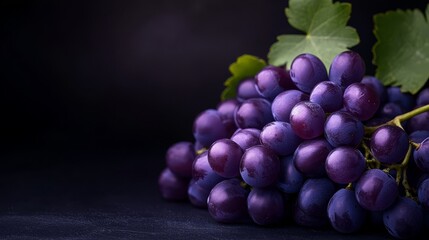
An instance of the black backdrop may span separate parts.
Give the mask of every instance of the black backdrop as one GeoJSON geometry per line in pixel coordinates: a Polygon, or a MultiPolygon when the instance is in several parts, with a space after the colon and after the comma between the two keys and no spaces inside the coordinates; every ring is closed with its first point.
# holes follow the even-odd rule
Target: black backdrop
{"type": "MultiPolygon", "coordinates": [[[[110,1],[37,1],[3,0],[1,4],[0,27],[0,107],[1,111],[0,146],[1,171],[12,177],[23,172],[42,171],[50,172],[61,168],[63,179],[71,178],[72,174],[67,175],[69,167],[74,166],[73,170],[88,169],[89,182],[105,176],[97,176],[103,166],[111,166],[113,172],[118,166],[130,164],[128,158],[119,159],[123,155],[137,155],[133,161],[140,162],[130,167],[136,172],[152,169],[153,177],[164,166],[163,153],[170,144],[182,140],[192,141],[191,127],[194,117],[204,109],[216,107],[224,80],[229,76],[228,67],[240,54],[249,53],[265,58],[269,47],[275,40],[277,35],[284,33],[296,33],[287,23],[283,10],[288,1],[273,0],[265,1],[206,0],[110,1]]],[[[362,42],[355,48],[366,60],[368,74],[373,74],[371,47],[375,41],[372,31],[372,14],[398,8],[419,8],[423,10],[427,1],[380,0],[364,1],[352,1],[353,7],[350,25],[358,29],[362,42]]],[[[126,176],[130,173],[123,170],[118,176],[126,176]]]]}

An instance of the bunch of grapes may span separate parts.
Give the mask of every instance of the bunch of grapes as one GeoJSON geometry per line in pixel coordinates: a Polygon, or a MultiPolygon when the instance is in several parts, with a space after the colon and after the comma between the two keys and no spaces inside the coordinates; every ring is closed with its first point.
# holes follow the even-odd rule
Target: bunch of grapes
{"type": "Polygon", "coordinates": [[[416,96],[401,92],[398,87],[384,87],[374,76],[365,76],[365,64],[358,52],[346,51],[337,55],[333,60],[328,71],[318,57],[307,53],[297,56],[290,65],[290,70],[281,67],[267,66],[252,78],[241,81],[237,89],[236,98],[220,102],[216,109],[205,110],[196,117],[193,126],[194,142],[180,142],[171,146],[166,153],[166,166],[159,178],[159,189],[164,198],[170,200],[188,199],[195,206],[208,209],[209,214],[218,222],[235,223],[250,220],[259,225],[270,225],[293,221],[299,225],[314,228],[329,226],[342,233],[352,233],[358,231],[367,223],[376,226],[384,226],[391,235],[397,238],[406,238],[418,235],[424,227],[429,227],[429,88],[424,89],[416,96]]]}

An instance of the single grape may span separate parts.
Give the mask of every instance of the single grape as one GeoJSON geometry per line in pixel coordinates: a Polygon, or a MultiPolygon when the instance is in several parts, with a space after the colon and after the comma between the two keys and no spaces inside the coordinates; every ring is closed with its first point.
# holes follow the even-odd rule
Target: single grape
{"type": "Polygon", "coordinates": [[[378,93],[371,87],[365,84],[361,83],[353,83],[346,88],[344,92],[343,99],[344,108],[354,116],[361,120],[367,120],[374,116],[377,111],[379,107],[380,101],[378,93]]]}
{"type": "Polygon", "coordinates": [[[283,198],[281,194],[278,190],[271,188],[265,189],[257,188],[253,188],[248,196],[247,201],[248,212],[251,218],[256,224],[263,225],[270,225],[278,223],[282,220],[285,215],[284,202],[283,198]]]}
{"type": "Polygon", "coordinates": [[[176,143],[169,147],[166,154],[166,162],[167,166],[171,171],[177,175],[182,177],[186,177],[190,178],[192,175],[192,165],[194,161],[195,157],[194,145],[190,142],[186,142],[184,141],[176,143]]]}
{"type": "Polygon", "coordinates": [[[224,180],[216,185],[211,191],[209,195],[207,200],[208,210],[210,214],[217,222],[230,223],[234,223],[243,221],[248,216],[247,211],[247,204],[248,191],[243,188],[240,183],[240,180],[234,178],[232,179],[224,180]]]}
{"type": "Polygon", "coordinates": [[[259,139],[261,131],[261,130],[253,128],[248,128],[244,129],[239,129],[232,135],[231,140],[235,142],[244,150],[245,150],[250,147],[260,144],[260,139],[259,139]]]}
{"type": "Polygon", "coordinates": [[[400,197],[393,206],[385,211],[383,215],[383,221],[385,226],[389,233],[396,238],[402,239],[416,237],[421,232],[423,224],[423,211],[421,207],[413,200],[409,198],[405,197],[400,197]]]}
{"type": "Polygon", "coordinates": [[[341,146],[343,147],[338,147],[331,151],[327,157],[325,166],[326,172],[329,178],[336,183],[343,184],[354,182],[359,179],[359,178],[366,169],[366,162],[364,157],[360,151],[352,147],[346,146],[341,146]]]}
{"type": "Polygon", "coordinates": [[[351,51],[345,51],[335,56],[335,57],[332,61],[329,71],[329,80],[345,88],[354,83],[360,82],[364,76],[365,72],[365,64],[363,60],[359,54],[355,52],[351,51]]]}
{"type": "Polygon", "coordinates": [[[419,184],[418,189],[418,194],[417,192],[418,199],[420,203],[424,208],[429,210],[429,178],[427,178],[419,184]]]}
{"type": "Polygon", "coordinates": [[[218,104],[217,109],[218,112],[222,119],[222,123],[223,123],[227,132],[227,137],[229,137],[235,132],[237,128],[235,122],[235,112],[238,107],[239,107],[240,103],[235,99],[228,99],[218,104]]]}
{"type": "Polygon", "coordinates": [[[262,127],[273,120],[271,109],[271,103],[265,99],[261,98],[253,98],[247,100],[243,102],[236,112],[235,116],[235,120],[237,127],[242,128],[253,128],[262,129],[262,127]]]}
{"type": "Polygon", "coordinates": [[[315,217],[327,222],[327,209],[328,203],[331,198],[336,191],[336,188],[333,182],[326,178],[318,178],[316,179],[307,179],[305,182],[298,195],[297,202],[297,207],[305,214],[309,216],[315,217]]]}
{"type": "Polygon", "coordinates": [[[386,89],[382,83],[376,77],[372,76],[364,76],[362,80],[361,79],[361,83],[365,84],[371,87],[376,91],[378,96],[380,96],[380,104],[383,103],[385,103],[387,100],[387,93],[386,89]]]}
{"type": "Polygon", "coordinates": [[[408,128],[408,132],[409,130],[411,132],[420,130],[429,131],[429,112],[425,112],[415,116],[409,120],[408,128]]]}
{"type": "Polygon", "coordinates": [[[309,100],[309,96],[301,91],[293,89],[294,90],[287,90],[278,94],[272,103],[271,108],[274,119],[277,121],[289,122],[291,112],[293,107],[298,103],[302,101],[306,101],[309,100]]]}
{"type": "Polygon", "coordinates": [[[360,121],[349,113],[344,111],[339,111],[331,114],[327,119],[324,128],[324,133],[325,137],[330,144],[335,147],[342,146],[351,146],[355,147],[359,145],[363,139],[364,133],[364,127],[361,121],[360,121]]]}
{"type": "Polygon", "coordinates": [[[388,102],[396,103],[402,107],[404,112],[407,112],[412,110],[415,105],[415,101],[413,96],[410,94],[401,92],[400,88],[398,87],[388,87],[387,90],[388,102]]]}
{"type": "Polygon", "coordinates": [[[260,71],[255,77],[257,90],[261,95],[270,100],[272,100],[281,92],[290,89],[294,88],[294,84],[293,84],[288,71],[284,68],[272,66],[267,66],[260,71]]]}
{"type": "Polygon", "coordinates": [[[263,97],[257,90],[256,84],[256,80],[253,78],[249,78],[251,79],[247,79],[240,82],[237,89],[237,97],[238,101],[242,102],[248,99],[253,98],[259,98],[263,97]]]}
{"type": "Polygon", "coordinates": [[[208,109],[199,114],[194,121],[193,126],[193,135],[195,139],[205,147],[209,147],[213,142],[219,139],[228,137],[228,132],[226,127],[223,123],[222,117],[220,115],[217,110],[212,109],[208,109]]]}
{"type": "Polygon", "coordinates": [[[366,210],[361,207],[357,201],[355,196],[354,191],[346,189],[340,189],[333,195],[328,204],[327,210],[329,219],[332,227],[336,230],[342,233],[352,233],[357,231],[362,228],[365,222],[366,210]]]}
{"type": "Polygon", "coordinates": [[[246,183],[253,187],[261,188],[270,186],[274,184],[278,181],[280,173],[280,161],[277,155],[270,149],[262,145],[256,145],[246,150],[243,155],[240,164],[240,172],[241,176],[246,183]]]}
{"type": "Polygon", "coordinates": [[[187,194],[188,192],[188,198],[192,205],[193,205],[199,208],[206,208],[207,206],[207,199],[209,195],[211,189],[205,188],[199,185],[198,182],[193,179],[192,178],[189,184],[187,194]]]}
{"type": "Polygon", "coordinates": [[[426,138],[426,139],[422,141],[417,149],[415,150],[414,155],[414,159],[416,164],[422,171],[427,172],[429,173],[429,138],[426,138]]]}
{"type": "Polygon", "coordinates": [[[208,151],[208,161],[210,165],[214,172],[223,177],[230,178],[239,176],[239,167],[242,155],[243,155],[243,151],[239,145],[233,141],[229,139],[220,139],[212,144],[208,151]]]}
{"type": "Polygon", "coordinates": [[[318,139],[308,140],[301,143],[295,151],[293,158],[294,164],[297,169],[307,177],[316,178],[326,176],[325,165],[326,159],[328,155],[331,151],[333,147],[324,139],[320,138],[318,139]]]}
{"type": "Polygon", "coordinates": [[[372,154],[376,159],[382,163],[392,164],[402,162],[408,150],[409,144],[407,135],[405,131],[399,127],[388,125],[384,125],[386,126],[379,127],[373,134],[371,138],[370,146],[372,154]]]}
{"type": "Polygon", "coordinates": [[[394,178],[388,174],[379,169],[370,169],[362,174],[362,175],[356,184],[355,190],[356,198],[360,205],[364,208],[368,210],[375,211],[381,211],[386,209],[390,207],[395,201],[399,194],[398,186],[397,186],[394,178]]]}
{"type": "Polygon", "coordinates": [[[163,198],[167,200],[185,200],[187,197],[187,191],[189,182],[189,178],[183,178],[176,175],[170,170],[166,167],[161,173],[158,179],[158,183],[159,191],[160,191],[163,198]]]}
{"type": "Polygon", "coordinates": [[[302,101],[294,106],[291,112],[290,117],[290,124],[296,135],[303,139],[312,139],[322,135],[323,134],[325,119],[325,113],[320,105],[307,101],[302,101]]]}
{"type": "Polygon", "coordinates": [[[302,141],[294,132],[291,127],[289,123],[277,121],[275,121],[266,125],[262,130],[260,136],[260,142],[272,150],[278,155],[284,156],[289,155],[293,153],[297,147],[302,141]]]}
{"type": "Polygon", "coordinates": [[[425,130],[418,130],[409,134],[409,137],[410,141],[417,143],[420,143],[425,139],[429,137],[429,131],[425,130]]]}
{"type": "Polygon", "coordinates": [[[417,94],[416,103],[417,106],[421,106],[429,104],[429,87],[427,88],[426,88],[420,91],[418,95],[417,94]]]}
{"type": "Polygon", "coordinates": [[[333,112],[339,110],[343,107],[342,98],[343,100],[343,92],[339,84],[329,81],[324,81],[317,84],[313,89],[310,95],[309,101],[319,104],[322,107],[324,111],[328,113],[333,112]]]}
{"type": "Polygon", "coordinates": [[[280,159],[281,163],[281,171],[279,180],[277,184],[277,187],[282,191],[286,193],[298,193],[301,188],[305,180],[305,176],[299,171],[296,168],[293,160],[293,156],[287,156],[280,159]]]}
{"type": "Polygon", "coordinates": [[[224,120],[234,121],[234,116],[236,108],[241,104],[235,99],[229,99],[219,103],[217,106],[217,110],[221,118],[224,120]]]}
{"type": "Polygon", "coordinates": [[[216,184],[225,179],[226,178],[222,177],[215,172],[210,165],[208,159],[208,151],[205,151],[196,157],[193,163],[192,168],[192,177],[195,182],[202,187],[209,190],[210,191],[216,184]]]}
{"type": "Polygon", "coordinates": [[[387,103],[386,103],[379,109],[379,113],[377,114],[381,117],[384,117],[388,119],[392,119],[397,116],[404,113],[403,109],[398,104],[390,102],[387,103]]]}
{"type": "Polygon", "coordinates": [[[298,89],[306,93],[311,93],[312,89],[320,82],[329,80],[326,69],[323,63],[319,58],[314,55],[308,53],[304,53],[299,55],[295,57],[291,64],[290,71],[290,75],[292,80],[298,89]]]}

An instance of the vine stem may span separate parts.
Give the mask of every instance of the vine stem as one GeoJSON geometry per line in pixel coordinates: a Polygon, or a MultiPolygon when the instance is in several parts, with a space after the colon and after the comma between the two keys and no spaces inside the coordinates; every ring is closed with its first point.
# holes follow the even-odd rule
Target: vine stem
{"type": "Polygon", "coordinates": [[[383,124],[377,126],[371,127],[365,127],[365,134],[370,134],[374,132],[377,129],[382,126],[389,125],[395,125],[399,127],[403,127],[401,126],[401,122],[405,121],[413,117],[422,113],[427,112],[429,111],[429,104],[422,106],[406,113],[396,116],[395,118],[383,124]]]}

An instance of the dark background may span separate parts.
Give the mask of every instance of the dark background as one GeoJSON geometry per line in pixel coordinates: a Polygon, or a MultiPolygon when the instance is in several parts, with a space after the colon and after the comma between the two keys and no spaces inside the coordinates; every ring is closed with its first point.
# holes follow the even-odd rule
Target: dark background
{"type": "MultiPolygon", "coordinates": [[[[239,56],[246,53],[266,58],[269,48],[279,34],[296,33],[288,24],[284,14],[287,0],[251,0],[245,1],[219,0],[95,1],[36,1],[2,0],[0,7],[0,146],[0,173],[1,211],[29,211],[48,208],[55,203],[72,201],[88,202],[94,198],[114,193],[142,195],[156,194],[156,177],[164,166],[164,152],[172,143],[183,140],[192,141],[192,123],[195,116],[204,109],[216,107],[225,80],[229,77],[228,66],[239,56]]],[[[371,47],[374,43],[372,14],[399,8],[425,8],[427,1],[382,0],[352,1],[353,7],[350,25],[356,28],[362,41],[355,49],[365,58],[368,74],[373,74],[371,47]]]]}

